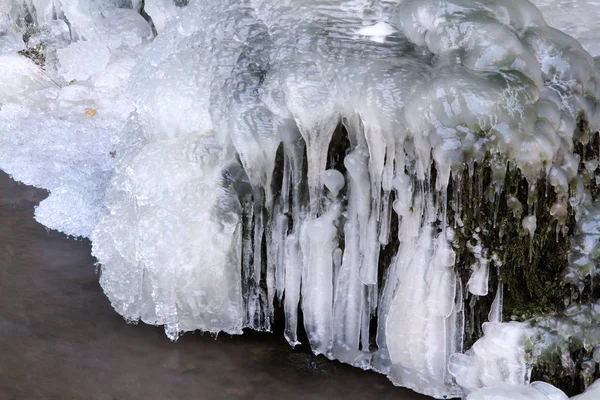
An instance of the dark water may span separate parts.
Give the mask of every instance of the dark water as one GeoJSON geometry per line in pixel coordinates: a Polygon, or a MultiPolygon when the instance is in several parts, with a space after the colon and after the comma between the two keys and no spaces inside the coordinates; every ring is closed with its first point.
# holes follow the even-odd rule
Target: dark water
{"type": "Polygon", "coordinates": [[[290,348],[283,338],[274,335],[253,333],[239,337],[219,336],[217,341],[208,335],[186,334],[175,344],[170,342],[160,328],[143,325],[129,325],[113,311],[99,286],[88,241],[72,240],[56,232],[50,232],[33,220],[33,208],[46,196],[46,192],[16,183],[0,172],[0,400],[25,399],[162,399],[393,399],[408,400],[427,399],[408,390],[394,387],[386,378],[375,373],[362,371],[290,348]]]}

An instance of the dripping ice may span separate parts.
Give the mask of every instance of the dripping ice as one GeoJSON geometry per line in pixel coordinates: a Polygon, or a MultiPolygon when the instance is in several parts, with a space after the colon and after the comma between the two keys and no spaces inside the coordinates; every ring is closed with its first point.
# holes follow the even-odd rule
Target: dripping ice
{"type": "MultiPolygon", "coordinates": [[[[563,27],[584,44],[548,26],[535,5],[523,0],[416,1],[234,0],[203,1],[135,0],[0,0],[0,167],[19,181],[48,189],[52,194],[35,210],[38,222],[71,235],[89,237],[101,268],[100,283],[116,311],[128,320],[164,326],[169,339],[194,330],[240,334],[243,328],[270,330],[276,308],[284,311],[286,339],[295,346],[303,329],[314,353],[386,374],[394,383],[437,397],[567,399],[558,388],[528,379],[530,356],[548,351],[540,344],[531,355],[524,349],[549,331],[557,344],[563,336],[580,334],[588,347],[600,346],[600,340],[575,329],[581,320],[594,327],[600,322],[599,304],[581,304],[561,317],[547,316],[534,321],[502,322],[503,285],[489,286],[490,270],[505,267],[474,233],[467,247],[475,260],[466,287],[456,273],[456,234],[463,226],[459,217],[475,199],[490,194],[498,202],[507,168],[517,167],[533,188],[526,204],[509,197],[506,205],[522,222],[522,229],[532,243],[537,227],[535,181],[543,174],[558,197],[550,212],[558,220],[557,235],[565,233],[565,212],[571,206],[580,219],[564,281],[576,287],[597,270],[594,262],[600,213],[583,184],[574,150],[576,123],[583,115],[594,131],[598,127],[596,66],[597,44],[590,30],[563,27]],[[463,340],[468,303],[486,295],[494,298],[481,338],[468,350],[463,340]],[[472,182],[466,203],[456,194],[462,181],[489,156],[495,178],[490,189],[472,182]]],[[[563,24],[549,0],[537,1],[550,20],[563,24]]],[[[577,400],[596,398],[600,387],[596,382],[577,400]]],[[[597,16],[600,8],[586,3],[578,15],[597,16]]]]}

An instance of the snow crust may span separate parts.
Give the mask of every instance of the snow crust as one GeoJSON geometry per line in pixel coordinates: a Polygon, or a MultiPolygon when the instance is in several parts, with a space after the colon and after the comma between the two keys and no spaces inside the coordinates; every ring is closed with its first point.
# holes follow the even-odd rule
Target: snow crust
{"type": "MultiPolygon", "coordinates": [[[[488,296],[489,269],[501,266],[475,236],[468,248],[477,261],[465,289],[455,270],[455,226],[447,225],[449,181],[460,182],[464,171],[490,155],[494,166],[493,192],[499,194],[507,164],[517,166],[532,185],[544,173],[559,196],[551,211],[563,226],[567,205],[576,209],[580,220],[564,282],[576,286],[596,272],[595,258],[600,222],[600,207],[593,205],[578,173],[579,158],[574,151],[577,119],[583,115],[595,130],[599,125],[596,99],[600,91],[594,58],[575,39],[549,26],[533,3],[521,0],[338,0],[247,0],[192,1],[138,0],[0,0],[0,168],[24,183],[48,189],[51,194],[36,210],[36,218],[47,227],[90,239],[101,268],[100,283],[116,311],[129,321],[161,325],[173,341],[184,331],[241,333],[244,327],[269,331],[277,304],[284,310],[286,340],[298,344],[299,310],[313,352],[386,375],[395,383],[439,398],[457,396],[472,399],[565,399],[564,393],[546,383],[529,383],[530,365],[570,337],[577,337],[590,348],[600,345],[598,304],[582,305],[563,316],[545,316],[526,322],[502,322],[502,284],[497,292],[483,336],[471,349],[463,349],[465,294],[488,296]],[[331,159],[328,148],[339,145],[340,124],[348,134],[344,159],[331,159]],[[391,256],[383,277],[379,267],[384,254],[391,256]],[[390,250],[393,234],[397,235],[398,248],[390,250]]],[[[515,197],[507,206],[522,218],[522,229],[532,240],[537,226],[534,204],[521,204],[515,197]]],[[[576,399],[597,398],[598,382],[576,399]]],[[[581,12],[598,12],[591,1],[581,12]]],[[[553,4],[539,0],[543,11],[553,4]]],[[[587,34],[567,28],[581,39],[587,34]]]]}

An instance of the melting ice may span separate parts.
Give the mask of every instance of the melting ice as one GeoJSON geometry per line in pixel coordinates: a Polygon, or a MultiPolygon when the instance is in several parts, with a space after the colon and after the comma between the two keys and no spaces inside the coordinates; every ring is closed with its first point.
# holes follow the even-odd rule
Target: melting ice
{"type": "Polygon", "coordinates": [[[467,397],[471,399],[567,399],[563,391],[543,382],[530,383],[531,368],[554,349],[569,347],[566,338],[576,338],[595,358],[586,365],[588,390],[576,399],[597,399],[600,385],[592,382],[600,357],[600,306],[596,300],[570,307],[562,315],[543,315],[523,322],[502,322],[504,285],[500,281],[491,289],[490,270],[504,267],[501,255],[484,246],[478,226],[465,247],[474,261],[464,282],[456,262],[465,216],[474,211],[472,198],[488,196],[491,203],[506,201],[532,251],[539,224],[535,185],[542,175],[557,198],[549,212],[556,221],[556,235],[566,235],[569,212],[579,220],[563,282],[584,291],[586,279],[595,278],[600,212],[590,190],[599,162],[586,159],[583,173],[575,146],[587,146],[599,126],[597,67],[592,56],[600,53],[595,33],[600,7],[589,1],[536,0],[552,26],[563,29],[580,41],[548,26],[537,7],[525,0],[218,0],[0,0],[0,167],[22,182],[47,189],[52,193],[36,210],[37,221],[70,235],[90,237],[101,268],[100,283],[116,311],[129,321],[161,325],[173,341],[183,332],[197,330],[241,334],[244,327],[270,331],[275,312],[285,315],[285,337],[294,346],[304,330],[314,353],[386,374],[394,383],[437,397],[467,397]],[[494,295],[483,337],[464,349],[469,310],[476,298],[494,295]],[[526,201],[500,197],[507,172],[517,169],[530,187],[526,201]],[[468,196],[460,193],[482,163],[490,166],[493,178],[489,188],[476,187],[468,196]]]}

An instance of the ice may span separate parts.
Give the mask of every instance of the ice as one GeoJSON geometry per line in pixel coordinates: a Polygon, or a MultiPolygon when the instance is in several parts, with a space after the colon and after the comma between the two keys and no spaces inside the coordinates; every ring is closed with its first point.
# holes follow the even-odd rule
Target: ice
{"type": "Polygon", "coordinates": [[[502,322],[503,298],[504,285],[501,281],[498,286],[494,300],[492,304],[490,312],[488,315],[488,321],[492,323],[497,323],[502,322]]]}
{"type": "Polygon", "coordinates": [[[40,95],[52,99],[56,98],[58,94],[58,90],[53,87],[53,83],[35,63],[29,59],[15,54],[5,53],[0,56],[0,66],[3,72],[12,77],[14,79],[3,79],[0,83],[0,102],[3,104],[10,104],[21,105],[29,108],[37,105],[40,95]]]}
{"type": "Polygon", "coordinates": [[[132,158],[123,171],[117,169],[112,185],[115,189],[108,192],[108,213],[91,236],[94,254],[103,260],[100,281],[114,308],[128,319],[163,325],[170,338],[176,339],[180,332],[197,329],[200,325],[204,330],[215,332],[241,333],[243,321],[240,274],[240,251],[236,247],[241,235],[239,205],[232,182],[230,188],[221,186],[224,171],[228,166],[228,161],[219,155],[219,148],[210,136],[188,135],[145,146],[138,154],[126,156],[132,158]],[[188,192],[183,196],[169,196],[174,191],[188,192]],[[186,246],[179,246],[176,255],[171,252],[177,242],[186,246]]]}
{"type": "Polygon", "coordinates": [[[590,386],[588,388],[583,394],[573,397],[573,400],[592,400],[597,398],[600,394],[600,380],[598,380],[590,386]]]}
{"type": "MultiPolygon", "coordinates": [[[[466,400],[568,400],[569,398],[564,392],[553,386],[543,382],[534,382],[529,385],[503,385],[491,388],[484,388],[468,396],[466,400]]],[[[596,399],[600,393],[600,380],[592,384],[583,394],[576,396],[570,398],[573,400],[589,400],[596,399]]]]}
{"type": "MultiPolygon", "coordinates": [[[[556,221],[556,236],[570,234],[571,249],[562,282],[582,294],[587,281],[597,275],[600,206],[591,200],[597,160],[579,156],[579,147],[591,152],[591,133],[598,129],[596,61],[592,58],[595,3],[580,1],[577,8],[590,24],[583,28],[571,24],[575,17],[556,14],[571,2],[538,0],[542,13],[530,2],[518,0],[303,0],[196,1],[0,0],[0,167],[16,179],[51,192],[35,211],[39,222],[73,236],[90,237],[99,266],[101,284],[114,309],[128,321],[162,325],[172,341],[188,330],[241,334],[243,328],[271,331],[277,312],[284,317],[286,339],[295,346],[304,330],[314,353],[386,374],[393,382],[436,397],[564,399],[559,389],[529,380],[532,365],[545,360],[552,348],[567,349],[567,337],[577,338],[587,351],[598,347],[596,303],[576,304],[562,315],[540,316],[518,322],[502,322],[506,283],[491,280],[502,268],[519,269],[503,263],[506,252],[485,242],[486,226],[476,226],[484,200],[492,211],[494,228],[499,210],[506,207],[515,219],[519,238],[529,241],[529,261],[547,214],[556,221]],[[472,312],[477,300],[487,298],[483,334],[470,349],[464,349],[466,332],[473,332],[472,312]],[[509,172],[517,169],[523,178],[525,197],[503,190],[509,172]],[[537,209],[540,197],[554,195],[549,211],[537,209]],[[574,34],[582,43],[547,25],[542,14],[550,17],[551,25],[574,34]],[[484,184],[480,166],[489,165],[491,173],[484,184]],[[539,193],[536,182],[547,179],[547,193],[539,193]]],[[[596,383],[581,398],[598,393],[596,383]]]]}
{"type": "MultiPolygon", "coordinates": [[[[337,204],[333,204],[329,210],[318,218],[309,222],[305,225],[306,245],[303,245],[302,250],[306,259],[303,278],[303,283],[302,299],[312,299],[303,304],[304,322],[305,327],[309,334],[309,340],[311,347],[316,354],[330,354],[332,345],[333,333],[333,253],[337,246],[335,222],[339,217],[341,207],[337,204]]],[[[353,316],[357,313],[348,312],[353,316]]]]}
{"type": "Polygon", "coordinates": [[[51,191],[52,195],[41,203],[36,210],[36,218],[47,226],[77,236],[89,236],[103,214],[104,203],[104,192],[116,163],[109,154],[113,149],[112,142],[113,138],[109,130],[98,127],[86,120],[83,107],[77,110],[80,115],[80,121],[68,121],[10,103],[4,104],[0,112],[0,129],[8,134],[0,136],[0,142],[5,151],[0,158],[0,164],[4,170],[17,179],[27,184],[43,187],[51,191]],[[76,213],[70,212],[71,209],[78,209],[76,213]]]}
{"type": "Polygon", "coordinates": [[[321,179],[323,183],[332,194],[335,198],[337,195],[341,191],[345,184],[345,180],[343,174],[336,170],[327,170],[323,172],[321,179]]]}
{"type": "Polygon", "coordinates": [[[144,4],[144,8],[145,12],[149,15],[157,32],[162,32],[164,31],[167,20],[175,15],[175,7],[174,2],[167,0],[147,0],[144,4]]]}
{"type": "Polygon", "coordinates": [[[532,2],[538,7],[552,27],[559,29],[578,40],[591,55],[596,56],[600,55],[600,45],[598,42],[598,27],[600,11],[600,5],[597,1],[589,0],[533,0],[532,2]]]}
{"type": "Polygon", "coordinates": [[[449,371],[455,378],[457,383],[468,391],[474,391],[480,388],[492,387],[504,384],[518,385],[526,383],[527,371],[524,348],[528,333],[526,325],[516,322],[484,324],[484,336],[476,342],[472,348],[464,354],[453,354],[450,360],[449,371]]]}
{"type": "Polygon", "coordinates": [[[475,393],[468,396],[467,400],[568,400],[568,397],[561,391],[549,385],[547,386],[542,382],[535,382],[528,386],[514,386],[506,385],[497,387],[481,389],[475,393]]]}
{"type": "Polygon", "coordinates": [[[473,272],[467,284],[470,293],[479,296],[486,296],[488,293],[489,271],[488,263],[489,257],[485,248],[484,249],[478,236],[474,234],[475,245],[467,244],[468,248],[475,258],[477,262],[471,266],[473,272]]]}
{"type": "Polygon", "coordinates": [[[394,27],[387,23],[382,21],[380,21],[375,24],[370,26],[366,26],[361,28],[357,31],[357,35],[368,37],[375,42],[384,43],[387,36],[389,36],[397,32],[397,31],[394,27]]]}
{"type": "Polygon", "coordinates": [[[14,53],[22,50],[25,46],[22,36],[17,26],[12,23],[12,22],[6,14],[0,14],[0,52],[5,53],[14,53]]]}
{"type": "Polygon", "coordinates": [[[84,81],[89,79],[91,75],[104,71],[108,65],[110,54],[107,47],[101,43],[86,41],[79,41],[71,44],[65,48],[57,50],[57,54],[60,65],[58,73],[67,82],[74,80],[84,81]]]}
{"type": "MultiPolygon", "coordinates": [[[[524,399],[567,399],[563,392],[549,384],[541,382],[534,382],[527,388],[530,372],[528,364],[557,354],[561,355],[561,368],[572,368],[572,361],[567,350],[572,341],[583,343],[586,348],[593,349],[599,344],[598,327],[598,303],[575,305],[567,309],[562,316],[552,315],[540,316],[524,322],[510,322],[506,323],[488,322],[483,325],[484,335],[464,354],[454,354],[450,361],[450,371],[458,383],[470,393],[468,399],[485,399],[489,398],[510,399],[520,395],[524,399]],[[541,391],[545,397],[530,389],[541,391]]],[[[597,384],[591,384],[586,393],[597,395],[597,384]]],[[[583,379],[589,379],[588,385],[594,380],[593,375],[587,378],[582,370],[583,379]]]]}

